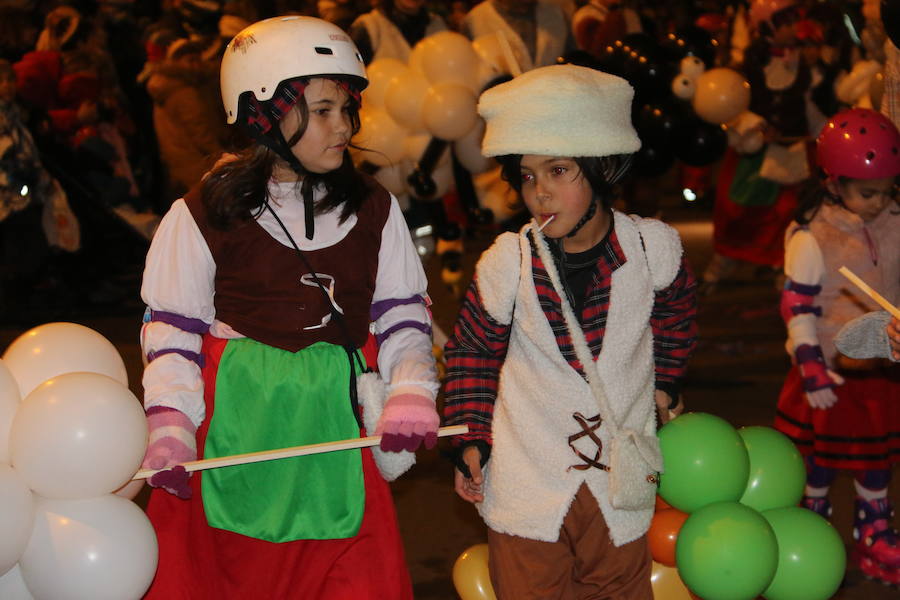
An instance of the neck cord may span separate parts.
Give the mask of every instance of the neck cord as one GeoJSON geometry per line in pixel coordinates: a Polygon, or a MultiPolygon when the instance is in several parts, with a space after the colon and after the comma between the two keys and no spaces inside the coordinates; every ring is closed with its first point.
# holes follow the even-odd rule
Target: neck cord
{"type": "Polygon", "coordinates": [[[343,347],[347,354],[350,367],[350,377],[349,394],[354,416],[358,424],[362,428],[356,385],[356,366],[358,365],[361,373],[372,370],[364,367],[356,351],[355,344],[349,331],[343,316],[336,308],[326,288],[320,279],[316,271],[309,262],[307,257],[301,250],[280,218],[266,199],[264,200],[265,206],[273,216],[302,261],[304,266],[310,273],[313,279],[324,296],[329,307],[332,318],[338,325],[346,341],[343,347]]]}

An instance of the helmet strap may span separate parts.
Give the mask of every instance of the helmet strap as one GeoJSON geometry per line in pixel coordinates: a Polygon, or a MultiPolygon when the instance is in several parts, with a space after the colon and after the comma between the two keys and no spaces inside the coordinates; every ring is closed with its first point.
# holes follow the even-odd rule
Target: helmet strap
{"type": "MultiPolygon", "coordinates": [[[[254,140],[272,151],[286,162],[297,175],[302,177],[307,174],[301,163],[293,153],[281,130],[279,125],[270,128],[266,133],[262,133],[255,127],[245,127],[254,140]]],[[[311,241],[314,236],[314,209],[312,195],[303,198],[304,206],[305,237],[311,241]]],[[[273,118],[267,105],[263,104],[262,109],[267,112],[271,122],[278,123],[277,119],[273,118]]]]}
{"type": "Polygon", "coordinates": [[[575,225],[570,232],[566,234],[566,238],[570,238],[577,234],[577,232],[593,218],[596,213],[598,205],[596,197],[592,197],[590,204],[585,213],[575,225]]]}

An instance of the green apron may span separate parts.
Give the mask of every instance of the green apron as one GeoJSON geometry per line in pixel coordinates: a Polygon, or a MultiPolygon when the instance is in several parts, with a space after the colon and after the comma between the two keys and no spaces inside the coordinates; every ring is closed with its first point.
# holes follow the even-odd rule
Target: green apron
{"type": "Polygon", "coordinates": [[[761,151],[755,154],[739,156],[733,179],[729,191],[729,197],[736,204],[749,207],[754,206],[771,206],[775,204],[780,191],[780,184],[762,177],[759,174],[766,153],[761,151]]]}
{"type": "MultiPolygon", "coordinates": [[[[360,432],[349,401],[349,366],[345,350],[341,346],[320,342],[294,353],[265,345],[250,339],[230,340],[223,353],[216,377],[215,405],[202,457],[208,458],[360,437],[360,432]]],[[[203,503],[208,525],[273,543],[304,539],[336,539],[356,536],[362,521],[365,499],[361,455],[358,449],[318,454],[208,470],[203,473],[201,482],[203,503]]]]}

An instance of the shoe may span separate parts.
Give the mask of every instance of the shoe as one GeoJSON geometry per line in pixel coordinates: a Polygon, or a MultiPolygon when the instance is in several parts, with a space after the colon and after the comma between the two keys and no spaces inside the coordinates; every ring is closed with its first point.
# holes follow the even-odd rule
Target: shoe
{"type": "Polygon", "coordinates": [[[853,534],[856,544],[855,549],[859,566],[864,575],[887,585],[900,585],[900,534],[890,525],[893,514],[892,506],[886,497],[869,501],[857,496],[855,503],[856,511],[853,534]]]}

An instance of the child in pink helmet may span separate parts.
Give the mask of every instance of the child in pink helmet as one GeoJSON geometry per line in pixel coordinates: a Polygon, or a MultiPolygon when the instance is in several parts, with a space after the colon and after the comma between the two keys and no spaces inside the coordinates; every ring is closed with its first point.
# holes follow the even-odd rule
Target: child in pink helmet
{"type": "Polygon", "coordinates": [[[887,494],[892,465],[900,461],[900,366],[885,358],[853,359],[836,349],[835,337],[844,324],[879,307],[837,271],[844,265],[895,305],[900,299],[900,214],[895,197],[897,177],[900,173],[900,134],[889,120],[870,109],[844,110],[831,118],[817,140],[817,160],[823,176],[821,188],[801,208],[786,234],[785,272],[787,276],[780,309],[788,329],[787,349],[794,361],[779,398],[775,427],[789,436],[807,458],[808,475],[803,505],[827,517],[831,513],[827,493],[838,469],[854,470],[856,491],[854,533],[863,574],[890,583],[900,583],[900,536],[891,526],[891,506],[887,494]]]}

